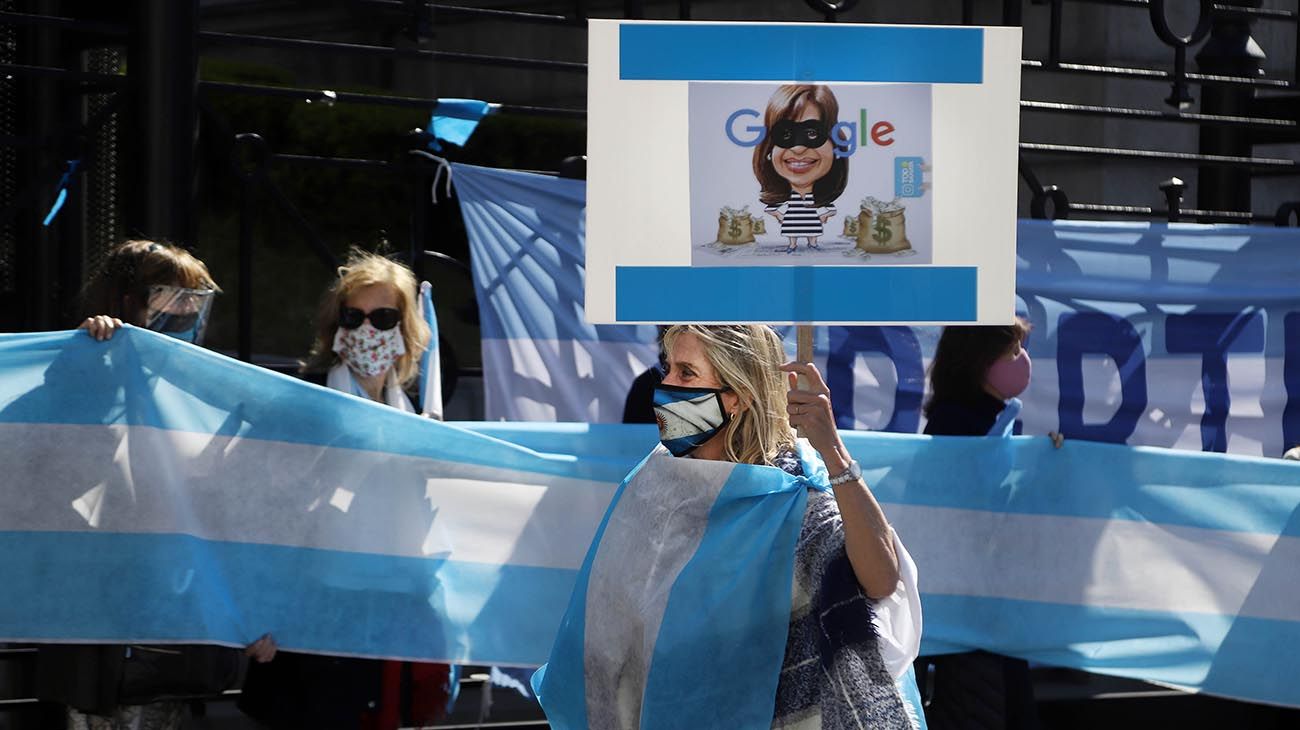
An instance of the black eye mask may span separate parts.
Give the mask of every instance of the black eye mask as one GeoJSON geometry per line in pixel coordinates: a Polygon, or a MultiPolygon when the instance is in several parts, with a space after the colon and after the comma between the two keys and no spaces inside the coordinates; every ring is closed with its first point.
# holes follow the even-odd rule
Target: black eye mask
{"type": "Polygon", "coordinates": [[[820,120],[810,120],[802,122],[795,122],[787,120],[782,120],[775,123],[770,130],[770,135],[772,142],[775,146],[787,149],[797,146],[812,148],[821,147],[829,138],[829,132],[826,125],[820,120]]]}

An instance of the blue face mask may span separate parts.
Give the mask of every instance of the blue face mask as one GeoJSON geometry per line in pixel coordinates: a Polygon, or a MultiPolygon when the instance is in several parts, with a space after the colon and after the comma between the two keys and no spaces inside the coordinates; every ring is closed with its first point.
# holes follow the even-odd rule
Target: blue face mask
{"type": "Polygon", "coordinates": [[[653,406],[661,437],[661,442],[676,457],[686,456],[722,430],[731,421],[723,406],[721,395],[730,389],[698,388],[661,385],[655,388],[653,406]]]}

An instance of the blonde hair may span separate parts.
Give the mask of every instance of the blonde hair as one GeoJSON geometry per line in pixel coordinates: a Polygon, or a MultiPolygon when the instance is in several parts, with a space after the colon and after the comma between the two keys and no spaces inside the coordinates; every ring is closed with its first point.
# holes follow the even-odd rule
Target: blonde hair
{"type": "Polygon", "coordinates": [[[105,314],[138,324],[140,313],[147,304],[150,288],[158,285],[220,291],[204,263],[184,249],[171,244],[149,240],[128,240],[109,250],[82,291],[82,307],[87,316],[105,314]]]}
{"type": "Polygon", "coordinates": [[[699,341],[722,386],[731,389],[739,398],[739,409],[726,428],[724,453],[727,459],[738,463],[772,465],[778,453],[794,448],[794,438],[787,415],[787,380],[779,368],[786,358],[781,339],[772,328],[761,325],[674,325],[663,336],[663,352],[670,353],[677,339],[686,334],[694,335],[699,341]]]}
{"type": "Polygon", "coordinates": [[[340,359],[333,349],[341,308],[352,293],[369,286],[388,285],[396,292],[401,316],[399,327],[404,341],[405,351],[392,367],[398,383],[405,386],[418,375],[420,358],[429,345],[431,333],[427,323],[421,318],[417,301],[417,283],[414,273],[404,265],[379,255],[353,248],[344,265],[338,268],[338,276],[322,297],[316,317],[316,337],[308,359],[301,365],[304,371],[328,370],[338,364],[340,359]]]}

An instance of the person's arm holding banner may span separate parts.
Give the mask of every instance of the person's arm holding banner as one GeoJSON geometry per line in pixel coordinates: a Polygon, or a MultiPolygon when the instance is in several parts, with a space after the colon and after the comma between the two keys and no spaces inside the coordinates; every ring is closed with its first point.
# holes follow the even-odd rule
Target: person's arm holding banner
{"type": "Polygon", "coordinates": [[[783,365],[781,369],[789,374],[790,386],[787,409],[791,426],[797,429],[821,455],[833,484],[833,491],[842,516],[846,551],[858,581],[868,597],[875,599],[887,597],[895,591],[899,578],[899,566],[888,521],[838,434],[832,410],[829,390],[815,365],[793,362],[783,365]],[[798,389],[796,377],[800,375],[806,378],[808,389],[798,389]]]}

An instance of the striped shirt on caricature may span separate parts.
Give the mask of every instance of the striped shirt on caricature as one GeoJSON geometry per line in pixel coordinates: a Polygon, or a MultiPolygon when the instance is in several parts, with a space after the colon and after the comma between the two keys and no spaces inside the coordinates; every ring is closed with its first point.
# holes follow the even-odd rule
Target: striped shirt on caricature
{"type": "MultiPolygon", "coordinates": [[[[819,208],[815,205],[813,193],[803,194],[792,191],[785,207],[781,223],[781,235],[787,237],[818,237],[824,234],[821,216],[828,213],[834,216],[836,209],[832,203],[819,208]]],[[[772,205],[764,209],[769,213],[777,212],[782,206],[772,205]]]]}

